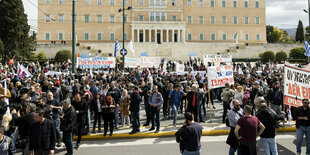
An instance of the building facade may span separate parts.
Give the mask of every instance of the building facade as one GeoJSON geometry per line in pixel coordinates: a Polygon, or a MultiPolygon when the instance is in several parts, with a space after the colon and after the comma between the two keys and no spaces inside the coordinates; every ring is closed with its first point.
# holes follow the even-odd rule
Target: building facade
{"type": "MultiPolygon", "coordinates": [[[[125,8],[132,7],[131,9],[125,11],[125,31],[124,40],[128,43],[131,39],[133,42],[158,44],[173,43],[233,43],[237,42],[242,43],[266,43],[266,27],[265,0],[124,0],[125,8]]],[[[116,39],[121,43],[123,39],[123,14],[119,11],[123,6],[123,0],[76,0],[76,37],[78,42],[85,43],[114,43],[116,39]]],[[[72,37],[72,1],[66,0],[38,0],[38,44],[65,43],[71,43],[72,37]]]]}

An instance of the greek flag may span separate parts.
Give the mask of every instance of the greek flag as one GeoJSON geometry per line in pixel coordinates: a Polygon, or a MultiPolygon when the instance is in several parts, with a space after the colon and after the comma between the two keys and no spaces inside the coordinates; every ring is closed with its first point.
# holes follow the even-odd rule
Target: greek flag
{"type": "Polygon", "coordinates": [[[310,47],[306,40],[305,41],[305,56],[308,56],[309,58],[310,54],[310,47]]]}
{"type": "Polygon", "coordinates": [[[116,40],[115,45],[114,57],[116,57],[117,50],[118,52],[120,49],[121,48],[119,42],[118,44],[118,40],[116,40]]]}

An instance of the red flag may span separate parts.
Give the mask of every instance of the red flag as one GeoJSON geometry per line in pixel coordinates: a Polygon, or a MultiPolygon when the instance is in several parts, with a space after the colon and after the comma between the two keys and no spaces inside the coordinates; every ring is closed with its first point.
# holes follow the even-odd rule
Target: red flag
{"type": "Polygon", "coordinates": [[[14,56],[13,58],[9,60],[9,65],[14,64],[14,56]]]}
{"type": "Polygon", "coordinates": [[[81,53],[78,53],[78,57],[81,57],[80,54],[81,53]]]}

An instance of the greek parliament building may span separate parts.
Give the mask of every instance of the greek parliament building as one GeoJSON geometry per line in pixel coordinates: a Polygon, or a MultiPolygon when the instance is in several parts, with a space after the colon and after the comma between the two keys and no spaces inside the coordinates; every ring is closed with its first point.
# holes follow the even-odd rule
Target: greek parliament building
{"type": "MultiPolygon", "coordinates": [[[[185,53],[195,52],[199,56],[204,53],[215,53],[227,51],[239,51],[231,49],[236,47],[236,43],[241,44],[240,47],[244,44],[266,43],[266,27],[265,0],[124,0],[125,6],[125,32],[124,39],[127,45],[130,40],[132,40],[137,57],[139,53],[147,53],[147,55],[168,57],[181,56],[185,53]]],[[[90,46],[92,50],[100,49],[105,53],[113,53],[115,40],[118,40],[121,45],[123,38],[123,15],[121,10],[123,6],[123,0],[76,0],[76,34],[77,41],[83,45],[90,46]]],[[[72,40],[72,0],[38,0],[38,33],[37,38],[38,44],[67,44],[68,50],[72,40]]]]}

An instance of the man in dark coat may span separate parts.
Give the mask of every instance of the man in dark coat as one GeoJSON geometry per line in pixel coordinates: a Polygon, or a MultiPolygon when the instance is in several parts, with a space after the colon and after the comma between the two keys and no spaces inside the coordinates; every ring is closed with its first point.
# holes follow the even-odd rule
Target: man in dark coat
{"type": "Polygon", "coordinates": [[[130,108],[129,111],[130,109],[133,125],[133,129],[130,133],[130,134],[134,134],[135,133],[140,132],[140,122],[139,117],[140,105],[142,101],[142,99],[140,95],[139,96],[139,92],[138,87],[134,87],[134,91],[132,95],[131,96],[130,108]]]}
{"type": "Polygon", "coordinates": [[[193,114],[194,116],[194,121],[197,122],[198,120],[199,105],[203,97],[203,93],[198,91],[198,85],[194,84],[192,86],[192,91],[188,92],[187,96],[188,104],[188,108],[187,106],[188,112],[189,112],[193,114]]]}
{"type": "Polygon", "coordinates": [[[86,125],[87,121],[87,103],[84,98],[81,97],[80,93],[76,93],[78,94],[75,94],[75,99],[72,103],[72,104],[76,111],[77,117],[78,136],[76,146],[75,148],[76,150],[79,149],[80,141],[81,141],[82,131],[83,127],[86,125]]]}

